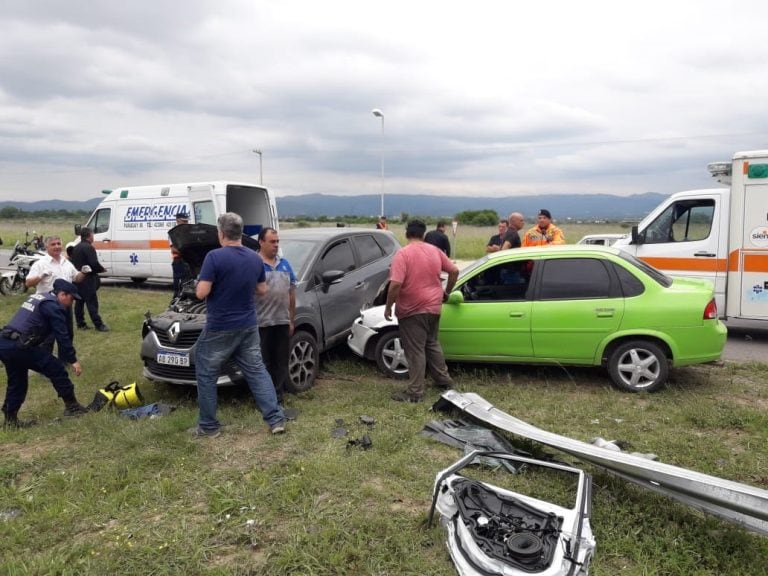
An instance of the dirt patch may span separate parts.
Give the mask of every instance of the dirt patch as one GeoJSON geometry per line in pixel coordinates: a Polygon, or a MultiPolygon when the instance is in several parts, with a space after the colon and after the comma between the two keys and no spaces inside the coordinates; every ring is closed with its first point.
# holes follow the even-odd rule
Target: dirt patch
{"type": "Polygon", "coordinates": [[[59,437],[53,438],[31,440],[22,444],[15,444],[7,443],[0,445],[0,457],[11,457],[16,456],[23,462],[30,462],[44,457],[53,452],[62,452],[66,450],[70,444],[69,440],[59,437]]]}
{"type": "Polygon", "coordinates": [[[277,445],[269,441],[271,436],[266,428],[255,431],[249,427],[241,429],[226,429],[222,435],[209,441],[216,449],[211,451],[210,464],[213,470],[222,471],[229,471],[233,470],[246,471],[258,467],[262,468],[285,460],[288,456],[289,452],[282,443],[277,445]]]}

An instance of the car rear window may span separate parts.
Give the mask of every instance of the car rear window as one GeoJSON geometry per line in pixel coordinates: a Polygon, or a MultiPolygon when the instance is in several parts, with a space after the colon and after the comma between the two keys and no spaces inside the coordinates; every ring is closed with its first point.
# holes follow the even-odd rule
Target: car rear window
{"type": "Polygon", "coordinates": [[[619,256],[652,278],[656,282],[665,287],[671,286],[673,282],[672,278],[641,260],[630,254],[620,250],[619,256]]]}
{"type": "Polygon", "coordinates": [[[375,261],[383,257],[384,253],[382,249],[373,237],[372,235],[361,235],[353,237],[353,241],[356,247],[360,261],[360,265],[362,266],[375,261]]]}

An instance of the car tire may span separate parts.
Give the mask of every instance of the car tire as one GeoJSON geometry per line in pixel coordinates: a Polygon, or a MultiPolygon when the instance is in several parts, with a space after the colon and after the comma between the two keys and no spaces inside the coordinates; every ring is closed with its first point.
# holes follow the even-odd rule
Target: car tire
{"type": "Polygon", "coordinates": [[[294,393],[305,391],[312,387],[319,372],[319,349],[315,337],[310,333],[304,330],[300,330],[295,332],[290,341],[288,375],[285,385],[288,391],[294,393]]]}
{"type": "Polygon", "coordinates": [[[396,379],[407,379],[409,376],[408,366],[399,336],[399,331],[395,330],[390,330],[380,336],[376,344],[374,353],[376,362],[378,367],[386,376],[396,379]]]}
{"type": "Polygon", "coordinates": [[[612,381],[617,388],[629,392],[653,392],[662,387],[667,381],[669,369],[669,362],[664,350],[658,345],[648,340],[634,340],[618,345],[611,353],[608,360],[608,368],[612,381]]]}

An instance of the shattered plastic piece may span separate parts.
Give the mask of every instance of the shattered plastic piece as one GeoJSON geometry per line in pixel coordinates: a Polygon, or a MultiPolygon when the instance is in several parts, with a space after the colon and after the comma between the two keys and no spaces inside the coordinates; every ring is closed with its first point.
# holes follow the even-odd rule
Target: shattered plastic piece
{"type": "Polygon", "coordinates": [[[336,419],[335,422],[336,427],[332,430],[331,435],[332,437],[337,438],[347,436],[348,432],[344,426],[344,422],[343,419],[336,419]]]}
{"type": "Polygon", "coordinates": [[[371,427],[375,425],[375,420],[373,417],[365,415],[361,415],[358,420],[363,424],[369,427],[371,427]]]}
{"type": "Polygon", "coordinates": [[[346,447],[348,448],[358,447],[364,450],[369,450],[372,446],[372,442],[370,437],[367,433],[359,439],[350,439],[347,443],[346,447]]]}
{"type": "MultiPolygon", "coordinates": [[[[505,439],[490,429],[471,424],[463,420],[430,421],[421,432],[422,436],[428,437],[453,447],[461,449],[466,454],[476,451],[496,451],[516,454],[531,457],[530,453],[516,448],[505,439]]],[[[517,473],[519,464],[506,460],[500,461],[489,459],[483,459],[482,463],[492,466],[503,466],[513,473],[517,473]]]]}
{"type": "Polygon", "coordinates": [[[605,450],[586,443],[542,430],[499,410],[480,396],[473,393],[462,394],[453,389],[442,394],[441,402],[459,409],[482,421],[506,431],[556,448],[592,464],[603,468],[619,477],[655,492],[665,495],[695,508],[735,523],[755,532],[768,534],[768,490],[734,482],[672,465],[653,461],[636,455],[605,450]]]}
{"type": "Polygon", "coordinates": [[[609,450],[617,452],[621,452],[621,448],[613,441],[608,441],[600,437],[594,437],[590,442],[592,445],[609,450]]]}
{"type": "Polygon", "coordinates": [[[460,576],[483,576],[494,574],[510,576],[536,574],[549,576],[586,575],[596,546],[589,522],[591,507],[591,476],[573,467],[498,452],[473,452],[438,474],[435,481],[429,519],[431,526],[436,509],[447,536],[447,547],[460,576]],[[573,508],[568,508],[458,475],[460,470],[488,457],[505,460],[529,467],[538,467],[542,470],[573,475],[577,480],[573,508]]]}

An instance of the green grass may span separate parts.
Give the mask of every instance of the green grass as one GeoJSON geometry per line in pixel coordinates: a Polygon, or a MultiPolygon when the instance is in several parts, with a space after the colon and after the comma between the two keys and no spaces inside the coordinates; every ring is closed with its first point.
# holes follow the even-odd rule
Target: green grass
{"type": "MultiPolygon", "coordinates": [[[[162,401],[179,407],[170,416],[134,422],[107,410],[72,420],[59,418],[64,407],[47,381],[34,374],[21,417],[37,417],[41,424],[28,430],[0,432],[0,575],[56,574],[172,574],[453,575],[441,528],[425,526],[435,474],[461,457],[458,451],[418,435],[425,423],[443,416],[427,411],[438,392],[430,391],[428,403],[402,405],[388,399],[403,384],[380,377],[374,366],[357,359],[342,346],[323,357],[323,372],[314,389],[288,400],[301,414],[282,437],[271,437],[248,394],[239,388],[220,391],[220,415],[229,425],[218,439],[195,440],[185,432],[196,420],[195,389],[152,384],[142,378],[139,354],[141,321],[145,311],[158,312],[169,302],[169,291],[104,286],[100,293],[103,315],[112,333],[77,332],[75,342],[84,373],[74,379],[80,400],[86,403],[109,381],[137,382],[147,401],[162,401]],[[346,447],[347,440],[369,433],[374,445],[369,451],[346,447]],[[344,419],[348,438],[330,436],[337,419],[344,419]],[[369,431],[357,421],[360,415],[374,416],[377,425],[369,431]]],[[[633,451],[657,453],[662,461],[768,489],[768,388],[767,364],[724,365],[673,369],[668,387],[655,395],[616,392],[603,370],[523,366],[450,365],[459,390],[477,392],[505,411],[543,429],[586,441],[596,436],[627,441],[633,451]]],[[[594,475],[592,526],[598,545],[591,575],[767,575],[768,540],[587,467],[594,475]]],[[[0,297],[0,322],[6,322],[22,302],[23,297],[0,297]]],[[[464,230],[465,239],[483,243],[493,229],[464,230]]],[[[539,486],[536,477],[519,479],[526,486],[539,486]]],[[[517,442],[538,453],[542,448],[529,442],[517,442]]],[[[566,231],[571,242],[583,233],[566,231]]]]}

